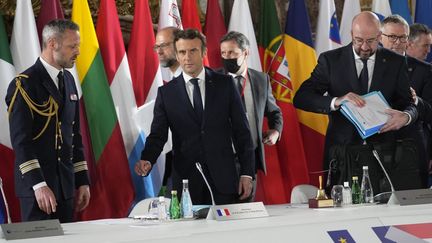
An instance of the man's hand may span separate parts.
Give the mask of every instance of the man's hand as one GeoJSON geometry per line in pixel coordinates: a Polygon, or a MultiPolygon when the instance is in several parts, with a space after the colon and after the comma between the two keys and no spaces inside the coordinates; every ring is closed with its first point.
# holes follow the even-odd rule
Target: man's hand
{"type": "Polygon", "coordinates": [[[37,202],[40,209],[44,212],[48,214],[50,214],[54,212],[56,212],[56,208],[57,204],[56,199],[51,189],[47,186],[42,186],[44,187],[39,188],[34,191],[37,202]]]}
{"type": "Polygon", "coordinates": [[[242,176],[244,177],[240,177],[239,188],[239,192],[238,192],[240,196],[239,200],[243,200],[247,198],[251,195],[253,187],[253,183],[251,178],[242,176]]]}
{"type": "Polygon", "coordinates": [[[398,130],[407,124],[409,120],[409,118],[407,114],[403,112],[397,110],[391,109],[387,109],[385,112],[389,117],[387,121],[384,125],[380,130],[380,134],[385,132],[394,130],[398,130]]]}
{"type": "Polygon", "coordinates": [[[364,99],[360,96],[359,95],[352,92],[350,92],[345,95],[340,97],[339,97],[336,99],[334,104],[335,108],[339,108],[343,101],[347,101],[359,107],[363,107],[366,103],[364,99]]]}
{"type": "Polygon", "coordinates": [[[278,131],[274,129],[270,129],[264,133],[263,139],[263,143],[267,145],[274,145],[277,141],[280,135],[278,131]]]}
{"type": "Polygon", "coordinates": [[[141,161],[136,162],[135,167],[135,173],[138,175],[143,176],[147,176],[152,167],[151,163],[149,161],[143,160],[139,160],[141,161]]]}
{"type": "Polygon", "coordinates": [[[83,210],[88,206],[90,198],[90,193],[89,186],[87,185],[83,185],[78,188],[75,203],[75,211],[78,212],[82,211],[83,210]]]}

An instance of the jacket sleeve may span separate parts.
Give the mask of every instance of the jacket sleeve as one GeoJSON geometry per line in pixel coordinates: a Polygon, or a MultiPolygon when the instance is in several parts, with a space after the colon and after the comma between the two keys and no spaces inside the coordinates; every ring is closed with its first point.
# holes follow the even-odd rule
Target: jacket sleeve
{"type": "Polygon", "coordinates": [[[266,73],[265,78],[266,76],[267,96],[265,110],[264,116],[267,117],[268,121],[268,125],[270,129],[274,129],[278,131],[280,135],[282,133],[283,123],[283,119],[281,110],[277,104],[272,92],[269,76],[266,73]]]}
{"type": "Polygon", "coordinates": [[[34,115],[24,99],[21,91],[26,93],[30,97],[36,97],[33,93],[32,86],[24,85],[28,83],[23,81],[24,77],[18,77],[11,82],[8,88],[6,98],[6,103],[8,107],[9,115],[9,124],[11,141],[15,154],[15,166],[18,170],[18,174],[23,181],[26,187],[31,187],[45,180],[39,161],[36,155],[33,139],[35,135],[33,132],[33,125],[34,115]]]}

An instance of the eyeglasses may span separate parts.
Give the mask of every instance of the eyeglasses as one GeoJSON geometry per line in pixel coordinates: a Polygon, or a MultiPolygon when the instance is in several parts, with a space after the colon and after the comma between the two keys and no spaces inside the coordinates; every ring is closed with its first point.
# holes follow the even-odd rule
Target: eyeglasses
{"type": "Polygon", "coordinates": [[[399,38],[399,42],[404,43],[406,43],[408,40],[408,36],[406,35],[396,36],[398,35],[388,35],[383,33],[381,34],[385,36],[392,42],[396,42],[399,38]]]}
{"type": "Polygon", "coordinates": [[[378,38],[378,37],[373,38],[365,40],[363,39],[354,37],[353,40],[353,44],[357,46],[361,46],[365,43],[369,46],[370,46],[375,42],[377,42],[378,38]]]}
{"type": "Polygon", "coordinates": [[[156,51],[160,48],[163,49],[164,49],[172,44],[174,42],[166,42],[159,45],[156,45],[156,43],[153,47],[153,50],[156,51]]]}

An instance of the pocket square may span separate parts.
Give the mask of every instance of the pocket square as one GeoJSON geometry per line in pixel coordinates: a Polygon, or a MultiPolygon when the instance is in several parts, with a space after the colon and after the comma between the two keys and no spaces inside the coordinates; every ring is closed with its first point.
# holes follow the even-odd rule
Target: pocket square
{"type": "Polygon", "coordinates": [[[70,96],[70,100],[75,101],[79,100],[78,99],[77,95],[75,94],[71,94],[70,96]]]}

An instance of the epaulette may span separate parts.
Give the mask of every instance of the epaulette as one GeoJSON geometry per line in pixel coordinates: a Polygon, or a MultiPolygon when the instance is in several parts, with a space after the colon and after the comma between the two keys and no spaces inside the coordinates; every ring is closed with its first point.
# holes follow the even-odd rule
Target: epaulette
{"type": "Polygon", "coordinates": [[[39,104],[32,100],[30,96],[28,95],[26,91],[22,86],[21,78],[29,78],[29,76],[24,74],[20,74],[15,77],[15,81],[16,87],[9,106],[8,111],[9,116],[10,116],[14,103],[19,92],[27,105],[31,113],[32,117],[34,117],[33,111],[40,115],[48,118],[44,126],[38,134],[32,139],[35,140],[41,136],[46,130],[52,117],[55,116],[56,122],[55,147],[57,148],[57,142],[59,138],[62,144],[61,126],[58,120],[58,105],[51,95],[48,101],[42,104],[39,104]]]}

